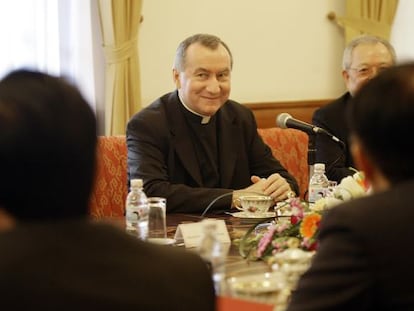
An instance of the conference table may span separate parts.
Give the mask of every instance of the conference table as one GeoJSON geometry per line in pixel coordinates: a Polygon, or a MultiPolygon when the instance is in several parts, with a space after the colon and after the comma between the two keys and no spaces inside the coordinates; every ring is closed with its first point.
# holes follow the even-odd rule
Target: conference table
{"type": "MultiPolygon", "coordinates": [[[[248,261],[240,255],[238,246],[233,243],[234,239],[240,238],[245,234],[248,229],[252,227],[257,220],[255,219],[246,219],[234,217],[228,214],[210,214],[203,217],[195,214],[185,214],[173,213],[167,215],[166,219],[167,227],[167,238],[174,238],[177,229],[180,224],[196,223],[201,221],[204,218],[212,218],[224,220],[231,240],[226,258],[225,265],[226,277],[230,277],[242,273],[249,273],[249,271],[256,273],[264,273],[272,271],[270,266],[261,261],[248,261]]],[[[225,294],[217,296],[217,311],[231,311],[235,310],[240,311],[250,310],[261,311],[267,311],[278,310],[274,304],[259,302],[249,299],[244,299],[225,294]]],[[[110,218],[103,219],[122,228],[125,226],[125,219],[122,217],[110,218]]],[[[179,247],[186,248],[183,242],[171,247],[179,247]]],[[[188,251],[197,251],[196,248],[188,248],[188,251]]]]}
{"type": "MultiPolygon", "coordinates": [[[[261,261],[248,261],[240,255],[238,246],[233,243],[234,239],[240,238],[259,220],[253,219],[248,219],[240,218],[227,214],[222,214],[218,215],[214,214],[205,215],[205,217],[200,217],[200,215],[190,214],[168,214],[166,219],[167,225],[167,237],[174,238],[177,228],[181,224],[198,222],[205,218],[212,218],[224,220],[229,234],[232,241],[229,248],[225,265],[226,277],[228,277],[251,271],[263,273],[272,271],[270,266],[261,261]]],[[[252,300],[236,298],[229,295],[218,296],[217,305],[219,311],[225,311],[236,310],[241,311],[245,310],[266,311],[274,310],[275,306],[272,304],[256,302],[252,300]]],[[[183,245],[179,247],[184,247],[183,245]]]]}

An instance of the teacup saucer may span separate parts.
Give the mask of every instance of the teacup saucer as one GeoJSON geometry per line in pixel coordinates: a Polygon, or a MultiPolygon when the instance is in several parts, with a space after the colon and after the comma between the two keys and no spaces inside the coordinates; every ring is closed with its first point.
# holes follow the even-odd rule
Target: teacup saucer
{"type": "Polygon", "coordinates": [[[234,212],[236,213],[231,213],[232,216],[239,218],[255,219],[259,219],[272,218],[276,216],[275,212],[256,213],[238,212],[234,212]]]}

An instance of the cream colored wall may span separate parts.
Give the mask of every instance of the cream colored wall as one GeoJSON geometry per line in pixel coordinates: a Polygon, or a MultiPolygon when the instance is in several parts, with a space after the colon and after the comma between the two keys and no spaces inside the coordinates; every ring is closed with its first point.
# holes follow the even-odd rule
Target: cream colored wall
{"type": "Polygon", "coordinates": [[[232,74],[232,89],[231,98],[242,103],[291,100],[335,98],[344,91],[344,85],[340,74],[343,45],[343,35],[341,30],[326,18],[328,11],[334,11],[339,15],[344,13],[344,0],[260,0],[254,1],[240,0],[143,0],[143,20],[140,31],[140,53],[142,92],[142,102],[144,107],[161,95],[174,89],[171,70],[175,50],[180,41],[195,33],[211,33],[217,35],[228,44],[234,56],[234,66],[232,74]]]}

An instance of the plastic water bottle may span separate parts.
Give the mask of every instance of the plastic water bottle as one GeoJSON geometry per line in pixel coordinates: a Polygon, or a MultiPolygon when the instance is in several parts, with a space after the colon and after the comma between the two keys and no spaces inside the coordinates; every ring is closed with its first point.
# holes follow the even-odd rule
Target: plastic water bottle
{"type": "Polygon", "coordinates": [[[323,197],[327,196],[329,189],[329,181],[326,175],[325,174],[325,164],[321,163],[315,163],[314,168],[314,172],[310,179],[308,193],[308,201],[312,203],[316,202],[319,199],[323,197]]]}
{"type": "Polygon", "coordinates": [[[147,240],[148,230],[148,221],[149,209],[147,197],[143,190],[143,179],[131,179],[131,189],[127,196],[126,201],[126,228],[127,232],[143,240],[147,240]]]}
{"type": "Polygon", "coordinates": [[[225,291],[224,287],[225,275],[225,265],[226,249],[224,244],[220,242],[216,235],[217,227],[217,220],[213,219],[204,219],[202,222],[203,231],[203,235],[200,241],[198,251],[199,255],[203,258],[211,272],[215,288],[216,294],[219,295],[225,291]]]}

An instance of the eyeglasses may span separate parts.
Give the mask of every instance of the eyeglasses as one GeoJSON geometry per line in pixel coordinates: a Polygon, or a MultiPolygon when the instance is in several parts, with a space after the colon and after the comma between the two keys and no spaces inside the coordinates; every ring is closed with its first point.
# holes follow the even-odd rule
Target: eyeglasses
{"type": "Polygon", "coordinates": [[[390,68],[390,66],[382,65],[380,66],[364,66],[356,68],[350,68],[347,70],[353,70],[355,71],[357,76],[360,77],[366,77],[370,76],[374,73],[374,69],[377,74],[381,72],[386,70],[386,69],[390,68]]]}

